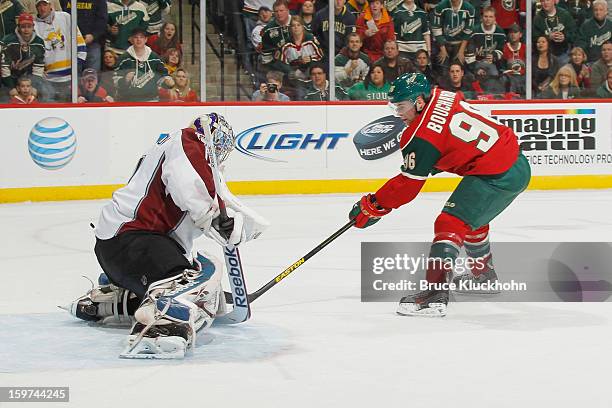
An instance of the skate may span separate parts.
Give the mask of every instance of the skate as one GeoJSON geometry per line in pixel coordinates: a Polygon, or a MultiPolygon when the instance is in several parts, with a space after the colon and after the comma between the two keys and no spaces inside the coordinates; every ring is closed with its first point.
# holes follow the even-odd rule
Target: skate
{"type": "Polygon", "coordinates": [[[498,281],[497,275],[494,269],[490,268],[476,276],[469,272],[453,277],[453,283],[455,286],[454,292],[460,294],[499,294],[501,290],[498,290],[493,287],[498,281]]]}
{"type": "Polygon", "coordinates": [[[129,325],[133,322],[130,317],[138,306],[139,302],[135,295],[128,291],[118,287],[110,283],[106,275],[103,272],[98,279],[98,286],[92,285],[92,289],[66,306],[60,306],[60,308],[67,311],[72,315],[82,320],[107,325],[129,325]]]}
{"type": "Polygon", "coordinates": [[[138,321],[134,326],[131,333],[128,337],[128,344],[125,350],[120,354],[120,358],[133,359],[183,359],[189,346],[190,338],[190,328],[188,324],[184,324],[172,322],[161,325],[156,325],[148,327],[138,321]]]}
{"type": "Polygon", "coordinates": [[[406,296],[401,299],[397,310],[397,314],[404,316],[444,317],[446,314],[449,297],[448,291],[440,290],[427,290],[415,294],[406,296]]]}

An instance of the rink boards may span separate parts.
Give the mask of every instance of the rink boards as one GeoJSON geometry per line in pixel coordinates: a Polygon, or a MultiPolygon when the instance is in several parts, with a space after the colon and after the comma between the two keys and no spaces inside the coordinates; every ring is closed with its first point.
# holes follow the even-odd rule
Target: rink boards
{"type": "MultiPolygon", "coordinates": [[[[3,158],[0,162],[0,202],[105,198],[128,179],[141,155],[165,134],[186,126],[198,114],[215,111],[227,117],[238,137],[236,150],[226,162],[226,175],[232,190],[239,194],[290,194],[360,192],[374,190],[387,179],[397,174],[402,163],[398,140],[401,132],[385,104],[343,103],[318,104],[298,103],[294,104],[245,104],[161,106],[110,106],[99,105],[84,107],[63,106],[30,108],[10,108],[0,110],[0,120],[3,125],[3,158]]],[[[533,176],[530,189],[612,188],[612,104],[594,101],[565,103],[540,103],[530,100],[529,103],[477,104],[478,108],[515,130],[524,153],[531,163],[533,176]]],[[[457,177],[443,173],[431,178],[426,184],[425,191],[450,191],[459,182],[457,177]]]]}

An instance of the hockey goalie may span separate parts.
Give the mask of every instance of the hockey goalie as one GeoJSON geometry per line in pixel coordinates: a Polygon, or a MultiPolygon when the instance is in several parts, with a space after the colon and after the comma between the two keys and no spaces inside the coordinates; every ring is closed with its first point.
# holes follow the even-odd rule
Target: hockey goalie
{"type": "Polygon", "coordinates": [[[160,139],[140,160],[127,185],[113,193],[112,201],[103,207],[95,231],[95,254],[103,271],[96,286],[65,308],[79,319],[105,324],[129,321],[133,323],[126,348],[120,356],[124,358],[182,358],[195,342],[197,332],[210,326],[215,318],[225,314],[226,308],[221,282],[224,265],[208,253],[192,256],[194,240],[204,234],[225,248],[232,248],[258,237],[269,224],[265,219],[239,201],[228,189],[218,168],[234,148],[236,140],[233,130],[223,116],[212,112],[197,118],[187,127],[160,139]]]}

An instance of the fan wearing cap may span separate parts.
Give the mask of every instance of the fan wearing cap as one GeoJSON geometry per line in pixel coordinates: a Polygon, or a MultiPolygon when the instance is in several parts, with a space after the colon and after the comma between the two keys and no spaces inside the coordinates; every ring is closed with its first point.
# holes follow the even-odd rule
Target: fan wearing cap
{"type": "Polygon", "coordinates": [[[422,73],[406,73],[394,81],[389,92],[390,105],[396,115],[402,119],[407,127],[401,136],[400,145],[403,161],[399,174],[386,182],[376,193],[363,196],[353,207],[348,216],[354,220],[356,228],[365,228],[374,224],[387,214],[416,198],[429,176],[444,171],[463,177],[434,223],[434,239],[427,259],[435,261],[428,264],[426,275],[427,289],[423,292],[402,298],[397,313],[403,315],[445,316],[451,286],[447,279],[461,248],[465,246],[468,257],[481,260],[472,264],[471,273],[457,276],[452,282],[460,288],[467,283],[493,284],[497,281],[488,240],[489,222],[499,215],[527,186],[531,177],[528,160],[520,153],[517,137],[512,129],[501,124],[468,104],[456,93],[432,87],[422,73]]]}
{"type": "Polygon", "coordinates": [[[146,34],[149,22],[149,16],[145,5],[139,1],[133,0],[108,0],[108,33],[106,41],[106,48],[112,50],[119,56],[125,52],[130,45],[129,37],[135,28],[143,29],[146,34]]]}
{"type": "Polygon", "coordinates": [[[16,22],[17,18],[20,14],[24,12],[23,7],[19,1],[15,0],[0,0],[0,38],[13,33],[16,27],[16,22]]]}
{"type": "Polygon", "coordinates": [[[120,58],[117,65],[115,78],[117,84],[118,100],[123,101],[158,101],[159,87],[171,88],[173,84],[172,78],[168,76],[168,72],[161,58],[150,49],[146,44],[146,31],[140,27],[136,27],[132,31],[128,41],[132,44],[120,58]]]}
{"type": "Polygon", "coordinates": [[[88,68],[83,71],[79,84],[78,103],[107,102],[114,102],[114,100],[98,82],[98,76],[96,70],[88,68]]]}
{"type": "Polygon", "coordinates": [[[43,40],[34,32],[34,21],[32,16],[24,12],[19,15],[17,22],[17,27],[14,32],[9,34],[1,40],[2,56],[1,70],[2,82],[7,88],[12,89],[15,87],[17,79],[24,75],[35,77],[35,82],[40,82],[44,81],[44,64],[45,48],[43,40]]]}
{"type": "MultiPolygon", "coordinates": [[[[53,95],[47,96],[51,101],[66,102],[70,100],[71,92],[70,82],[71,78],[71,45],[72,41],[71,16],[66,12],[54,10],[49,0],[36,0],[37,15],[34,25],[37,35],[41,37],[45,44],[45,71],[46,77],[53,90],[53,95]]],[[[76,40],[77,46],[77,59],[80,66],[84,65],[87,54],[85,41],[77,27],[77,36],[76,40]]]]}
{"type": "Polygon", "coordinates": [[[504,45],[503,52],[503,57],[502,61],[505,69],[504,74],[509,78],[510,86],[510,92],[525,96],[526,88],[525,76],[526,56],[526,49],[525,45],[522,41],[522,29],[516,24],[514,24],[508,28],[508,33],[509,41],[504,45]]]}

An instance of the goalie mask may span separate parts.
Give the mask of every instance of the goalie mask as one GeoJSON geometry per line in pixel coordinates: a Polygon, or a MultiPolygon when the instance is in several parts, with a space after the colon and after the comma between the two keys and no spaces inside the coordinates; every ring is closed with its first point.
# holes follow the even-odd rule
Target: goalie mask
{"type": "Polygon", "coordinates": [[[216,113],[210,113],[198,117],[192,121],[190,127],[194,129],[199,139],[208,147],[214,146],[218,164],[224,162],[235,147],[236,137],[231,127],[224,117],[216,113]]]}

